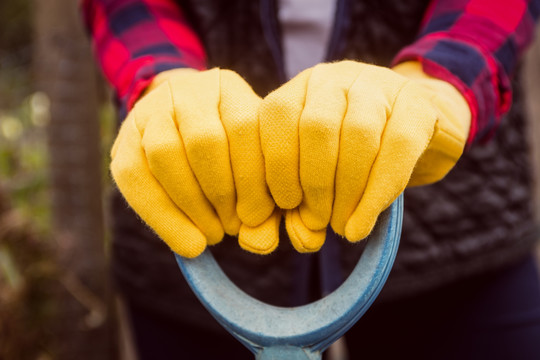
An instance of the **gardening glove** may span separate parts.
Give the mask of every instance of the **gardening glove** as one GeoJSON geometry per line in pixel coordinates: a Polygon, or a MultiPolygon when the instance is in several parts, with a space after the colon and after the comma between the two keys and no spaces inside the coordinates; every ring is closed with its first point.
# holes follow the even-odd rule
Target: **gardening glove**
{"type": "Polygon", "coordinates": [[[419,63],[410,61],[391,69],[350,61],[318,65],[303,72],[265,98],[259,115],[262,147],[265,160],[267,184],[278,206],[287,209],[285,222],[292,244],[300,251],[316,251],[324,244],[325,229],[329,222],[336,233],[343,235],[350,241],[359,241],[370,233],[379,214],[392,203],[407,185],[421,185],[439,180],[451,169],[462,153],[468,134],[471,118],[470,110],[464,98],[452,85],[424,74],[419,63]]]}
{"type": "Polygon", "coordinates": [[[225,234],[239,235],[240,244],[252,252],[269,253],[277,244],[278,232],[274,229],[279,213],[274,211],[275,205],[265,184],[264,165],[260,145],[257,112],[261,100],[241,77],[232,71],[216,69],[200,72],[188,69],[175,69],[157,75],[143,97],[128,115],[121,128],[112,149],[111,171],[118,187],[130,205],[140,216],[174,251],[183,256],[194,257],[200,254],[208,244],[219,243],[225,234]]]}

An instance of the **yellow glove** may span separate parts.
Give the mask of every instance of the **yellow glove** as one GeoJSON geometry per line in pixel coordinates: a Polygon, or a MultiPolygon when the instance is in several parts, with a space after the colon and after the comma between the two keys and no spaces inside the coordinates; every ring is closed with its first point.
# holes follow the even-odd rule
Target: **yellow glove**
{"type": "Polygon", "coordinates": [[[232,235],[240,234],[239,244],[253,252],[266,253],[272,251],[277,245],[278,234],[275,223],[279,223],[280,212],[274,212],[275,205],[266,187],[262,153],[260,146],[257,112],[261,100],[241,77],[232,71],[215,69],[201,72],[185,69],[166,71],[158,75],[123,123],[112,150],[111,172],[120,190],[130,205],[176,253],[188,257],[195,257],[205,249],[206,245],[220,242],[225,232],[232,235]]]}
{"type": "Polygon", "coordinates": [[[286,214],[287,229],[294,246],[300,251],[317,251],[324,243],[324,230],[330,221],[334,231],[352,241],[359,241],[370,233],[380,212],[387,208],[407,186],[425,184],[439,180],[450,170],[462,153],[470,126],[470,110],[465,100],[451,84],[424,75],[418,62],[399,64],[394,70],[351,61],[343,61],[330,64],[320,64],[303,72],[265,98],[259,115],[262,147],[265,160],[267,183],[277,205],[288,210],[286,214]]]}

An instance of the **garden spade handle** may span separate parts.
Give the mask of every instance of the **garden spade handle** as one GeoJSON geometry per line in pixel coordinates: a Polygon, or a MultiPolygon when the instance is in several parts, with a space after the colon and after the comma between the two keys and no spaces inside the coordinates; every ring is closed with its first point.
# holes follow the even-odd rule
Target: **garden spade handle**
{"type": "Polygon", "coordinates": [[[300,307],[288,308],[273,306],[253,298],[245,293],[229,280],[208,250],[197,258],[189,259],[176,255],[177,261],[187,281],[198,298],[211,314],[234,336],[256,355],[257,360],[283,359],[292,360],[308,360],[321,359],[322,352],[347,331],[366,311],[373,302],[385,283],[394,261],[400,239],[403,211],[403,200],[402,195],[385,211],[381,214],[375,228],[369,236],[363,254],[351,274],[340,287],[320,300],[300,307]]]}

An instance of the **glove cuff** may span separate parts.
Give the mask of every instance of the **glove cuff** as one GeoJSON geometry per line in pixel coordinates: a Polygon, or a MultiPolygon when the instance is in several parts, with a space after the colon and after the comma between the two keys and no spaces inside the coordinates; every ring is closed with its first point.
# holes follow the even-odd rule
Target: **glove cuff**
{"type": "Polygon", "coordinates": [[[408,186],[424,185],[435,182],[443,178],[451,169],[462,155],[470,130],[472,117],[470,108],[464,96],[451,84],[443,80],[430,76],[423,72],[421,63],[416,61],[410,61],[396,65],[392,70],[427,88],[433,95],[431,100],[439,111],[438,119],[432,140],[417,164],[408,186]]]}

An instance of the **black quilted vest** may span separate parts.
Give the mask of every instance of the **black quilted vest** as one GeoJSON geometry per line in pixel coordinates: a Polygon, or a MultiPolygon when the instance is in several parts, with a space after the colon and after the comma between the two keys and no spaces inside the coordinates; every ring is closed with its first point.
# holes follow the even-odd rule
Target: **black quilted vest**
{"type": "MultiPolygon", "coordinates": [[[[444,180],[434,185],[406,190],[404,224],[401,243],[396,262],[389,279],[378,301],[394,301],[481,273],[497,269],[519,259],[531,250],[536,238],[536,232],[532,214],[531,171],[519,83],[515,81],[513,107],[496,134],[487,144],[477,144],[468,151],[444,180]]],[[[178,0],[205,46],[210,66],[232,69],[240,73],[262,97],[284,81],[279,25],[276,16],[276,3],[271,0],[178,0]]],[[[215,326],[187,288],[167,247],[137,220],[120,197],[116,195],[113,207],[115,213],[114,270],[118,284],[128,298],[141,306],[152,307],[166,315],[187,323],[208,327],[215,326]]],[[[427,1],[387,0],[338,0],[336,19],[327,60],[353,59],[387,66],[402,47],[414,41],[427,1]]],[[[231,278],[249,293],[274,304],[291,305],[299,297],[319,292],[316,274],[321,262],[316,255],[297,255],[285,240],[275,253],[268,256],[251,255],[240,250],[234,239],[230,238],[214,248],[213,252],[231,278]]],[[[337,239],[334,252],[341,262],[336,270],[346,275],[358,258],[362,246],[348,244],[345,239],[337,239]]]]}

